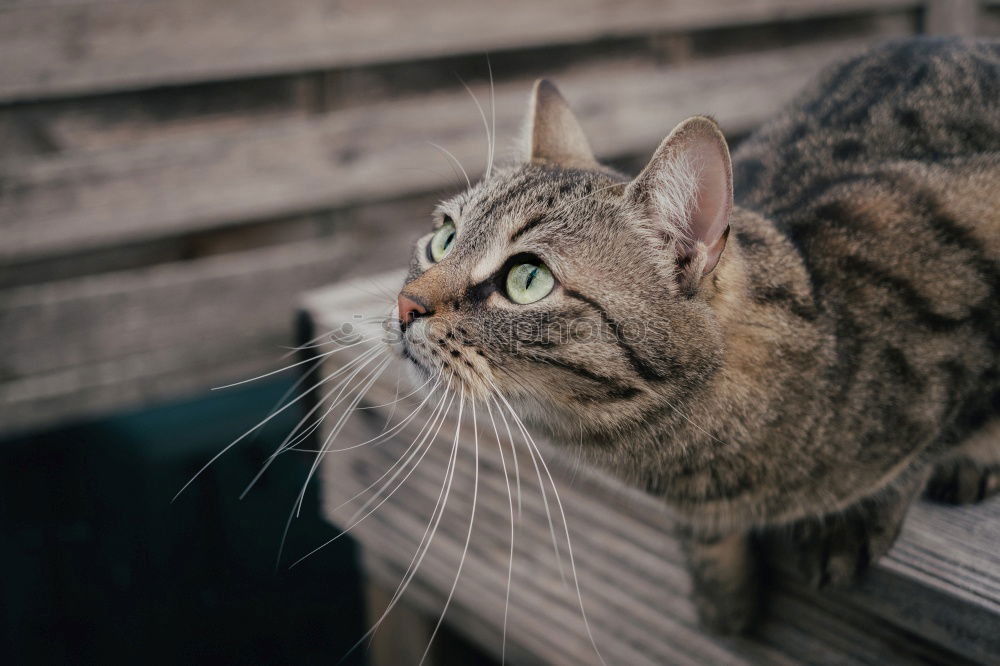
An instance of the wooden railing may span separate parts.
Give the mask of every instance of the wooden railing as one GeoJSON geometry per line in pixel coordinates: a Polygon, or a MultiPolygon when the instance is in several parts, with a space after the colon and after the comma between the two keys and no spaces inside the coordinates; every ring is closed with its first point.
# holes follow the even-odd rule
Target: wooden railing
{"type": "Polygon", "coordinates": [[[969,3],[907,0],[724,0],[587,0],[583,2],[402,2],[125,0],[16,1],[0,5],[0,432],[23,430],[196,392],[276,367],[297,293],[338,279],[401,265],[435,197],[457,186],[450,165],[427,141],[445,145],[475,175],[483,168],[485,140],[476,108],[452,73],[471,74],[474,90],[486,101],[486,51],[497,75],[496,104],[499,144],[514,137],[531,79],[542,74],[554,77],[579,111],[601,157],[625,163],[649,151],[681,116],[702,111],[715,114],[734,138],[769,116],[824,64],[875,41],[916,32],[935,21],[938,30],[1000,34],[1000,7],[975,5],[976,21],[941,22],[969,3]]]}

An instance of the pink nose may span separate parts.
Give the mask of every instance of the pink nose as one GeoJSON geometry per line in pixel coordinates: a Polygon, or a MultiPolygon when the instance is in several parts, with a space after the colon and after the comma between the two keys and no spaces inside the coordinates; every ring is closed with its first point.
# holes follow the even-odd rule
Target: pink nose
{"type": "Polygon", "coordinates": [[[405,330],[407,326],[411,324],[413,320],[428,313],[427,309],[422,305],[401,293],[398,295],[398,301],[399,321],[402,329],[405,330]]]}

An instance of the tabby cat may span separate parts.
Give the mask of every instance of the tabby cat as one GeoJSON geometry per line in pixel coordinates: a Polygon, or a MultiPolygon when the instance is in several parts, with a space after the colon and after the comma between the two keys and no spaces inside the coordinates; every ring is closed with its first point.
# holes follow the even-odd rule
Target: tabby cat
{"type": "Polygon", "coordinates": [[[891,43],[830,69],[789,107],[746,140],[732,158],[719,126],[708,117],[693,117],[677,125],[634,179],[598,163],[569,107],[552,83],[538,81],[531,96],[523,160],[495,171],[435,210],[434,230],[418,241],[397,305],[402,353],[427,377],[448,370],[468,393],[481,398],[497,391],[556,441],[663,500],[676,510],[695,585],[694,598],[703,622],[720,631],[743,631],[757,615],[757,583],[763,545],[775,540],[790,546],[805,576],[817,585],[848,582],[891,547],[909,503],[922,491],[947,502],[977,502],[1000,488],[1000,43],[921,39],[891,43]]]}

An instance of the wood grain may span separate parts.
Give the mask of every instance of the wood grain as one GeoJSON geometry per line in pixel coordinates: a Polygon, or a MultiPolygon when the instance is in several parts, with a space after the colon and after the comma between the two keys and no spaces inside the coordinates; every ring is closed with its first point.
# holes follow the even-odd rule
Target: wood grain
{"type": "MultiPolygon", "coordinates": [[[[541,441],[542,453],[552,470],[570,526],[577,569],[592,630],[607,663],[736,664],[988,663],[998,655],[995,628],[1000,621],[997,546],[1000,536],[1000,502],[960,509],[917,503],[896,546],[858,589],[820,594],[802,589],[792,580],[777,580],[769,619],[754,639],[722,640],[702,633],[687,597],[690,584],[670,529],[671,515],[657,500],[579,464],[541,441]]],[[[499,656],[506,591],[506,570],[510,548],[509,507],[503,465],[513,468],[510,449],[501,463],[491,425],[480,407],[475,431],[467,411],[460,433],[455,475],[440,526],[406,599],[437,618],[456,574],[475,497],[475,519],[470,546],[446,621],[490,652],[499,656]]],[[[518,467],[523,491],[521,516],[515,523],[514,582],[511,589],[508,638],[510,654],[525,655],[524,663],[597,663],[581,619],[573,586],[561,582],[535,470],[522,447],[518,467]]],[[[457,422],[452,420],[392,498],[351,529],[364,546],[369,573],[392,591],[403,575],[427,525],[444,479],[457,422]]],[[[331,521],[346,527],[357,504],[338,506],[371,484],[385,484],[384,472],[400,459],[415,433],[411,431],[378,445],[325,455],[323,466],[325,504],[331,521]]],[[[302,302],[320,330],[336,326],[347,313],[378,309],[353,284],[312,292],[302,302]]],[[[332,446],[347,446],[382,431],[386,410],[374,409],[352,419],[352,432],[332,446]]],[[[368,405],[391,401],[396,391],[394,370],[365,398],[368,405]]],[[[345,360],[334,355],[329,360],[330,371],[345,360]]],[[[397,421],[416,405],[400,406],[397,421]]],[[[562,567],[568,566],[563,542],[562,567]]]]}
{"type": "MultiPolygon", "coordinates": [[[[435,141],[453,152],[473,176],[484,168],[485,144],[481,119],[465,91],[448,92],[341,111],[313,119],[267,120],[255,128],[230,131],[219,129],[177,137],[172,136],[111,150],[0,161],[0,262],[17,260],[291,214],[454,186],[457,182],[450,163],[427,142],[435,141]]],[[[779,50],[664,69],[642,64],[602,64],[564,73],[557,81],[577,109],[599,155],[609,157],[651,150],[676,122],[693,113],[714,113],[727,131],[744,132],[773,113],[824,65],[864,46],[857,42],[838,42],[788,50],[779,50]]],[[[515,81],[496,90],[497,131],[501,148],[517,134],[530,81],[515,81]]]]}
{"type": "MultiPolygon", "coordinates": [[[[0,290],[0,429],[24,428],[47,420],[53,422],[113,406],[112,395],[126,408],[169,396],[179,386],[204,388],[238,378],[228,364],[213,373],[190,347],[240,348],[255,359],[238,367],[269,368],[264,349],[284,341],[295,293],[348,275],[400,264],[408,257],[408,242],[422,226],[429,205],[372,203],[458,184],[446,160],[427,144],[428,139],[444,144],[475,173],[481,168],[486,146],[479,117],[464,92],[433,95],[281,122],[267,116],[227,129],[216,125],[112,149],[98,148],[36,158],[0,158],[0,261],[9,275],[20,274],[19,264],[56,257],[64,264],[84,251],[217,229],[249,221],[365,202],[366,215],[341,222],[332,238],[275,243],[256,250],[212,249],[218,256],[24,285],[0,290]],[[186,363],[195,381],[171,380],[186,363]],[[39,345],[38,340],[58,340],[59,344],[39,345]],[[127,389],[114,387],[118,377],[127,389]]],[[[560,81],[588,127],[598,128],[593,141],[600,154],[610,157],[649,152],[676,120],[693,113],[714,112],[731,131],[745,131],[771,113],[823,64],[862,45],[856,41],[715,60],[663,71],[649,65],[605,64],[570,71],[560,81]]],[[[521,80],[497,89],[498,132],[509,137],[516,132],[529,82],[521,80]]]]}
{"type": "Polygon", "coordinates": [[[287,343],[287,330],[280,337],[266,336],[234,343],[232,338],[220,340],[192,340],[180,347],[144,351],[97,362],[89,362],[22,378],[0,382],[0,431],[5,435],[52,427],[75,421],[106,416],[203,393],[212,387],[253,377],[280,367],[276,361],[282,352],[281,345],[287,343]]]}
{"type": "MultiPolygon", "coordinates": [[[[200,391],[279,367],[289,342],[296,300],[301,291],[352,275],[376,272],[407,257],[412,239],[424,229],[431,201],[421,199],[373,206],[345,221],[334,236],[217,255],[201,259],[16,288],[0,292],[0,431],[20,430],[43,423],[54,424],[73,417],[144,404],[200,391]]],[[[384,286],[371,281],[365,291],[370,297],[384,286]]]]}
{"type": "Polygon", "coordinates": [[[925,11],[924,24],[924,31],[929,34],[940,35],[970,36],[975,34],[980,27],[979,20],[981,9],[985,3],[980,0],[928,0],[925,11]]]}
{"type": "Polygon", "coordinates": [[[247,76],[254,76],[537,46],[658,32],[688,30],[855,13],[914,9],[922,3],[912,0],[727,0],[709,3],[695,0],[596,0],[543,2],[516,0],[500,3],[479,0],[457,3],[435,0],[402,3],[386,0],[289,0],[279,3],[256,0],[158,0],[90,0],[83,2],[9,2],[0,8],[0,100],[19,100],[247,76]]]}

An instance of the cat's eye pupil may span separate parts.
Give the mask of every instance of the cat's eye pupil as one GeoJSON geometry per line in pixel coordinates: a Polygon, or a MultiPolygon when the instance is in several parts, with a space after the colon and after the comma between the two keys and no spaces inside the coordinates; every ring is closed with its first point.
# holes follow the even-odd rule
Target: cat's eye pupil
{"type": "Polygon", "coordinates": [[[429,259],[434,262],[439,262],[446,256],[457,234],[457,230],[450,218],[446,218],[444,223],[434,232],[428,245],[428,251],[429,259]]]}
{"type": "Polygon", "coordinates": [[[529,304],[540,300],[549,294],[555,286],[555,280],[550,270],[544,264],[540,263],[519,263],[511,267],[506,276],[506,292],[511,301],[518,304],[529,304]]]}

